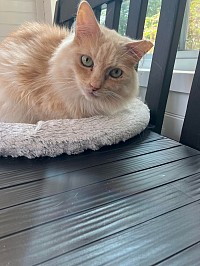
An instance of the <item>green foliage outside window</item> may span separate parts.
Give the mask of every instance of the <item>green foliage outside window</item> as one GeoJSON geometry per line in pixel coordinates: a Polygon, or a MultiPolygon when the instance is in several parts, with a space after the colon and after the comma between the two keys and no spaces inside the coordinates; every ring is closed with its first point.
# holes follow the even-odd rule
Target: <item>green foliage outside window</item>
{"type": "MultiPolygon", "coordinates": [[[[200,49],[200,0],[190,0],[190,6],[188,24],[186,36],[186,41],[185,45],[186,49],[191,50],[193,50],[200,49]]],[[[143,38],[150,40],[154,43],[156,38],[157,28],[159,20],[161,4],[161,0],[149,0],[146,19],[145,21],[144,34],[143,38]]],[[[119,31],[120,34],[125,35],[126,33],[126,27],[127,23],[128,15],[130,0],[124,0],[122,4],[121,12],[120,16],[119,31]]],[[[106,9],[102,10],[101,19],[101,23],[104,24],[105,20],[106,13],[106,9]]]]}
{"type": "Polygon", "coordinates": [[[186,42],[186,49],[194,50],[196,49],[200,49],[200,1],[198,0],[192,0],[190,6],[189,21],[188,32],[186,42]]]}

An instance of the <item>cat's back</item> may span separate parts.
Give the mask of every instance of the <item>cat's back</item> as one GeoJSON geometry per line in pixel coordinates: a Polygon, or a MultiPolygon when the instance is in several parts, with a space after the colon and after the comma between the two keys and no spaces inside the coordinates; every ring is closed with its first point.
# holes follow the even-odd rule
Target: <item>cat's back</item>
{"type": "Polygon", "coordinates": [[[8,37],[3,40],[2,44],[3,46],[7,43],[10,42],[14,42],[18,44],[22,44],[20,43],[26,44],[35,42],[41,45],[49,44],[56,45],[64,38],[69,34],[67,30],[67,29],[52,25],[48,24],[33,22],[31,23],[27,22],[21,26],[15,31],[11,33],[8,37]]]}
{"type": "Polygon", "coordinates": [[[49,62],[54,52],[59,45],[69,34],[66,29],[44,24],[34,23],[27,23],[23,25],[16,31],[12,33],[0,43],[0,121],[7,122],[25,122],[32,123],[38,121],[37,112],[37,107],[33,112],[33,107],[41,97],[41,95],[48,91],[49,86],[48,72],[49,62]]]}
{"type": "Polygon", "coordinates": [[[66,29],[46,24],[41,24],[36,22],[34,23],[27,23],[23,25],[17,30],[4,39],[0,44],[0,64],[2,63],[4,66],[9,65],[21,65],[19,64],[28,65],[37,65],[39,61],[41,65],[48,61],[52,54],[65,37],[66,38],[69,33],[66,29]]]}

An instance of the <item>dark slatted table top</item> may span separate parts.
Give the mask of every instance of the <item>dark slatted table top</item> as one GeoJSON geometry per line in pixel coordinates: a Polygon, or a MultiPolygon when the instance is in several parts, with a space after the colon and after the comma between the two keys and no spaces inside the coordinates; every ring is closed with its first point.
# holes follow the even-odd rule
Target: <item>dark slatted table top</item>
{"type": "Polygon", "coordinates": [[[33,160],[22,158],[18,159],[6,158],[0,158],[0,266],[59,265],[124,265],[200,265],[200,152],[149,131],[145,131],[143,134],[124,143],[103,148],[98,151],[89,151],[76,156],[61,156],[54,158],[41,158],[33,160]]]}

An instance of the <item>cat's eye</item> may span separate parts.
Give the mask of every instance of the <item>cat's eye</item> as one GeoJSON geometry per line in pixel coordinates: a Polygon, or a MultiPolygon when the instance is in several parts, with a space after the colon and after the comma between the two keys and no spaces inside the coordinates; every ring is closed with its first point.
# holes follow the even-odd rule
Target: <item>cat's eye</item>
{"type": "Polygon", "coordinates": [[[123,73],[121,69],[117,68],[113,69],[109,72],[109,75],[113,78],[118,78],[123,75],[121,74],[123,73]]]}
{"type": "Polygon", "coordinates": [[[88,67],[92,67],[94,63],[93,62],[92,58],[86,55],[82,55],[84,56],[81,56],[81,64],[82,62],[83,66],[88,67]]]}

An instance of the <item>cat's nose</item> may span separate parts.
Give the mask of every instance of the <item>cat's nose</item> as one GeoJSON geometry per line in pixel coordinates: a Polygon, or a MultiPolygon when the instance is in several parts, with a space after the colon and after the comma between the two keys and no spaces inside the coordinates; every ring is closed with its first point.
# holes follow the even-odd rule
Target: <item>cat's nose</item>
{"type": "Polygon", "coordinates": [[[100,89],[101,85],[98,83],[91,82],[90,85],[90,86],[92,90],[92,91],[96,91],[100,89]]]}

